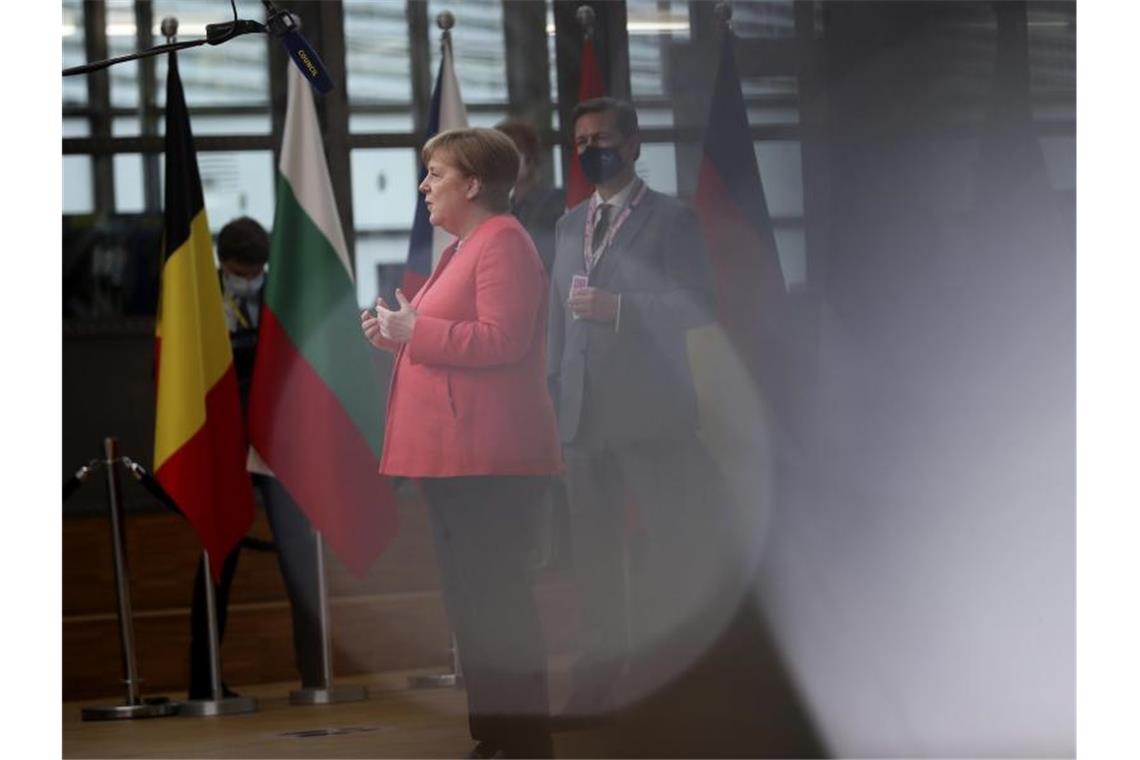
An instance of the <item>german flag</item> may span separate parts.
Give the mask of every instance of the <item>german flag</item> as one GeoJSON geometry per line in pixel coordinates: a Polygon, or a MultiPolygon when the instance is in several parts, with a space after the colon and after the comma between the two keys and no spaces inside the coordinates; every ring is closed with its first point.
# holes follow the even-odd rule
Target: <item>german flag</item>
{"type": "Polygon", "coordinates": [[[733,50],[732,33],[726,30],[715,80],[695,196],[696,212],[703,228],[716,279],[719,320],[725,334],[766,395],[772,397],[787,386],[780,376],[786,369],[787,290],[779,259],[774,229],[760,176],[733,50]]]}
{"type": "MultiPolygon", "coordinates": [[[[786,407],[787,328],[786,289],[771,218],[758,167],[734,55],[731,31],[725,31],[715,80],[711,84],[712,95],[694,202],[715,276],[718,313],[718,323],[690,331],[687,340],[700,417],[701,439],[719,468],[726,492],[723,506],[734,535],[765,536],[774,508],[777,465],[782,454],[781,417],[786,407]]],[[[760,558],[750,549],[742,558],[753,569],[760,558]]]]}
{"type": "Polygon", "coordinates": [[[154,463],[155,477],[191,522],[209,556],[212,575],[218,581],[223,560],[247,532],[253,520],[253,498],[250,478],[245,466],[247,445],[234,367],[191,130],[175,53],[170,53],[167,84],[165,152],[165,198],[162,275],[156,335],[157,400],[154,463]]]}

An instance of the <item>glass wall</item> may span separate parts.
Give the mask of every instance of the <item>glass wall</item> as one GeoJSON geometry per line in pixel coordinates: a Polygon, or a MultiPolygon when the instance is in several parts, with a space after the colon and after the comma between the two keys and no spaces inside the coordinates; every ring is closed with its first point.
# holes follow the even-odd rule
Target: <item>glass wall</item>
{"type": "Polygon", "coordinates": [[[736,0],[732,5],[732,20],[735,34],[742,38],[789,38],[795,35],[793,0],[736,0]]]}
{"type": "MultiPolygon", "coordinates": [[[[346,124],[325,123],[326,133],[344,135],[349,161],[332,177],[352,210],[359,301],[370,304],[382,281],[391,281],[404,261],[416,200],[418,126],[440,61],[440,33],[435,16],[446,9],[456,16],[452,33],[459,81],[471,124],[490,126],[524,105],[510,103],[506,78],[516,52],[506,48],[505,22],[512,6],[496,0],[343,0],[343,40],[323,41],[329,56],[343,55],[348,109],[346,124]]],[[[248,35],[222,45],[194,48],[178,54],[195,136],[209,139],[198,151],[207,211],[214,231],[235,215],[248,214],[271,226],[274,206],[274,107],[271,83],[284,72],[270,72],[270,42],[264,35],[248,35]]],[[[92,103],[87,76],[64,77],[62,90],[64,215],[157,213],[161,208],[161,144],[167,59],[162,57],[111,67],[105,103],[92,103]],[[90,138],[99,124],[109,124],[112,154],[102,160],[90,138]]],[[[626,0],[630,91],[646,133],[637,171],[660,191],[688,197],[707,115],[681,125],[679,102],[694,95],[674,88],[703,89],[672,69],[701,43],[691,24],[705,4],[676,0],[626,0]]],[[[805,276],[803,159],[800,141],[800,83],[795,74],[745,73],[741,82],[759,166],[788,283],[797,288],[805,276]]],[[[1042,147],[1055,188],[1075,187],[1075,144],[1070,124],[1075,118],[1075,11],[1070,3],[1030,3],[1028,20],[1033,108],[1039,120],[1062,125],[1042,135],[1042,147]]],[[[160,27],[163,17],[177,16],[179,40],[204,36],[206,24],[230,20],[231,8],[219,0],[106,0],[102,36],[112,57],[164,42],[160,27]]],[[[976,85],[991,72],[995,31],[992,10],[984,4],[960,4],[961,30],[951,43],[977,51],[954,75],[961,84],[950,90],[980,102],[984,95],[976,85]]],[[[797,31],[792,0],[739,0],[733,3],[733,27],[742,44],[795,42],[797,31]]],[[[62,0],[62,53],[65,67],[87,60],[86,2],[62,0]]],[[[545,31],[552,102],[558,99],[553,4],[546,0],[545,31]]],[[[560,146],[551,146],[555,183],[561,184],[560,146]]],[[[817,2],[812,33],[817,37],[827,30],[817,2]]],[[[553,128],[559,129],[556,101],[553,128]]],[[[243,16],[250,4],[237,4],[243,16]]]]}
{"type": "MultiPolygon", "coordinates": [[[[66,68],[86,63],[84,17],[82,0],[64,0],[62,7],[62,66],[66,68]]],[[[88,97],[86,80],[83,76],[63,77],[62,84],[62,98],[64,108],[86,105],[88,97]]]]}
{"type": "Polygon", "coordinates": [[[412,130],[412,85],[409,29],[404,4],[395,2],[378,3],[373,0],[344,0],[345,49],[347,73],[346,87],[350,104],[353,108],[350,126],[352,132],[407,131],[412,130]],[[370,121],[364,112],[383,114],[383,120],[370,121]]]}
{"type": "Polygon", "coordinates": [[[78,155],[63,156],[62,165],[63,180],[62,185],[62,210],[64,215],[72,215],[89,214],[94,211],[93,162],[90,156],[78,155]]]}
{"type": "Polygon", "coordinates": [[[456,71],[462,96],[466,105],[483,104],[506,105],[508,100],[506,81],[506,54],[504,40],[503,6],[500,2],[457,2],[446,0],[427,0],[429,29],[431,72],[437,71],[440,58],[440,30],[435,21],[439,13],[449,10],[455,18],[455,25],[452,29],[452,45],[457,64],[456,71]]]}

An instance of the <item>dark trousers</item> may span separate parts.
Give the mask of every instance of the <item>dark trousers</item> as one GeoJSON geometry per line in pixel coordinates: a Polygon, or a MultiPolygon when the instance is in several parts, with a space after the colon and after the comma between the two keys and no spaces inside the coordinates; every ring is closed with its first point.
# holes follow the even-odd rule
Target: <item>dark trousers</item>
{"type": "Polygon", "coordinates": [[[615,706],[610,702],[617,680],[634,669],[637,680],[660,684],[699,652],[682,651],[692,629],[701,627],[701,614],[715,590],[719,547],[724,544],[714,536],[720,527],[716,470],[696,438],[688,436],[613,447],[565,448],[574,583],[579,611],[579,655],[574,674],[578,708],[604,710],[615,706]]]}
{"type": "Polygon", "coordinates": [[[421,486],[428,504],[445,605],[456,640],[467,693],[471,737],[501,747],[509,757],[552,757],[548,715],[546,652],[532,586],[534,570],[537,507],[549,482],[547,477],[483,476],[421,479],[421,486]]]}
{"type": "MultiPolygon", "coordinates": [[[[253,475],[253,485],[266,512],[277,550],[277,558],[290,603],[295,661],[303,687],[310,688],[323,686],[316,556],[316,536],[307,518],[276,478],[253,475]]],[[[203,564],[199,563],[194,585],[191,613],[191,632],[189,693],[191,698],[211,698],[209,651],[203,564]]],[[[220,584],[215,587],[219,647],[224,636],[230,590],[241,550],[240,544],[225,558],[220,584]]]]}

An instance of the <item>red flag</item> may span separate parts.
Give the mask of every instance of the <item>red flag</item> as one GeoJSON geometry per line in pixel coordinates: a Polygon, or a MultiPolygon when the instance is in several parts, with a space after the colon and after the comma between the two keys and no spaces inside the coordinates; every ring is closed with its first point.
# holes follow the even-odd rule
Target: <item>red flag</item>
{"type": "MultiPolygon", "coordinates": [[[[578,103],[605,95],[600,69],[597,62],[592,39],[588,36],[584,42],[582,50],[578,96],[578,103]]],[[[578,161],[576,149],[571,140],[568,178],[566,184],[566,207],[571,208],[588,198],[594,191],[594,186],[584,176],[578,161]]]]}

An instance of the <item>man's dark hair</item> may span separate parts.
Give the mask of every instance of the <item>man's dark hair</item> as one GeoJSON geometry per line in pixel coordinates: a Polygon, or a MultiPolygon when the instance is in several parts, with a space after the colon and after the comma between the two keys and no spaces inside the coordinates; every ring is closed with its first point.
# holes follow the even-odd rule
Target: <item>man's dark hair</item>
{"type": "Polygon", "coordinates": [[[593,113],[612,111],[617,114],[617,125],[619,130],[624,137],[630,137],[638,134],[639,129],[637,113],[633,106],[626,101],[607,96],[581,101],[575,107],[572,114],[572,123],[575,124],[582,115],[593,113]]]}
{"type": "Polygon", "coordinates": [[[219,233],[217,243],[217,252],[219,261],[233,261],[240,264],[265,265],[269,258],[270,241],[268,232],[255,220],[247,216],[235,219],[226,224],[219,233]]]}

